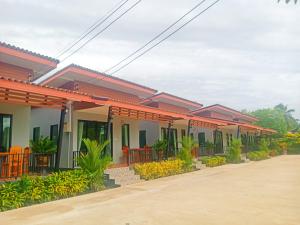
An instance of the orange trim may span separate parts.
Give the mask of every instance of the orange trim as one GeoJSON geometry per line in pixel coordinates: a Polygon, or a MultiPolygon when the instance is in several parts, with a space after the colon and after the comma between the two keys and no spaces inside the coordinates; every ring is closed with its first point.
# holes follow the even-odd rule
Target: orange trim
{"type": "Polygon", "coordinates": [[[153,90],[151,90],[147,88],[140,87],[136,85],[129,83],[126,82],[121,80],[115,79],[111,77],[103,75],[100,73],[96,73],[91,71],[76,67],[71,65],[63,69],[53,76],[46,80],[41,83],[43,85],[47,84],[55,79],[56,79],[64,75],[65,73],[70,72],[76,73],[79,75],[85,76],[96,79],[102,79],[118,85],[133,89],[140,91],[145,92],[149,94],[153,94],[157,91],[153,90]]]}
{"type": "Polygon", "coordinates": [[[26,60],[41,64],[47,65],[51,67],[56,68],[57,65],[58,64],[50,60],[36,56],[14,49],[3,46],[0,45],[0,52],[5,54],[9,55],[26,60]]]}

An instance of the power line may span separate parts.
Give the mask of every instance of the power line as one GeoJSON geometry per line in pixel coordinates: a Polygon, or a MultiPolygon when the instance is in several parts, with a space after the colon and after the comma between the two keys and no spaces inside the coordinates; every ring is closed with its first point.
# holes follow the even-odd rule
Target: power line
{"type": "Polygon", "coordinates": [[[171,33],[154,45],[146,50],[142,53],[137,56],[124,65],[118,69],[111,73],[110,74],[112,75],[116,73],[124,68],[142,56],[164,41],[180,30],[185,26],[194,20],[205,12],[220,1],[221,0],[217,0],[199,13],[193,17],[181,26],[171,33]]]}
{"type": "Polygon", "coordinates": [[[114,23],[117,21],[128,12],[133,9],[136,5],[140,3],[143,0],[138,0],[137,2],[130,7],[115,19],[111,22],[105,27],[89,39],[85,42],[78,48],[75,50],[70,54],[64,58],[60,61],[61,63],[73,55],[85,46],[91,41],[96,38],[96,37],[102,33],[107,29],[114,23]]]}
{"type": "Polygon", "coordinates": [[[104,71],[106,73],[111,70],[115,68],[125,61],[130,58],[141,50],[143,49],[158,38],[169,30],[173,27],[184,18],[196,9],[206,1],[207,0],[203,0],[197,4],[190,10],[173,23],[166,28],[161,32],[158,34],[153,38],[141,47],[139,48],[135,51],[120,61],[116,64],[104,71]]]}
{"type": "Polygon", "coordinates": [[[63,55],[71,49],[88,35],[97,28],[101,25],[108,19],[116,12],[126,3],[130,0],[121,0],[117,5],[112,8],[109,12],[99,19],[91,26],[84,32],[81,35],[78,39],[78,40],[73,42],[68,46],[61,51],[60,51],[56,57],[57,58],[61,57],[63,55]]]}

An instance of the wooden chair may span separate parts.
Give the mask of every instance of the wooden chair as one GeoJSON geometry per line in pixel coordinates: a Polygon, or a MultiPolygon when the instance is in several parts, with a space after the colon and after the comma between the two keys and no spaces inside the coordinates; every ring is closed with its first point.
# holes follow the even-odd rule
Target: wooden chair
{"type": "Polygon", "coordinates": [[[25,147],[27,148],[24,148],[23,155],[23,163],[22,168],[23,166],[22,170],[23,168],[23,174],[28,174],[29,172],[29,167],[30,157],[31,151],[29,147],[25,147]]]}
{"type": "Polygon", "coordinates": [[[22,176],[22,174],[23,168],[22,170],[23,162],[23,156],[22,147],[18,146],[14,146],[10,148],[10,151],[8,157],[8,169],[7,173],[8,177],[13,177],[22,176]]]}

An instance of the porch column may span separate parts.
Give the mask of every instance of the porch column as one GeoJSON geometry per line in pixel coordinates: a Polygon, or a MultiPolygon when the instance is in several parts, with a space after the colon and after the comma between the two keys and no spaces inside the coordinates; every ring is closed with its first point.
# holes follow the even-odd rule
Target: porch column
{"type": "Polygon", "coordinates": [[[168,155],[170,151],[170,143],[171,129],[171,125],[172,127],[171,120],[168,124],[167,133],[167,148],[165,156],[166,160],[168,157],[168,155]]]}
{"type": "Polygon", "coordinates": [[[61,155],[62,147],[63,135],[64,127],[64,123],[66,111],[66,109],[64,106],[62,110],[61,108],[60,120],[59,127],[59,132],[57,142],[57,148],[55,164],[55,169],[58,170],[59,168],[61,155]]]}
{"type": "MultiPolygon", "coordinates": [[[[108,111],[107,124],[106,139],[107,141],[108,139],[109,143],[106,148],[106,154],[112,153],[111,150],[111,143],[112,145],[111,140],[112,142],[111,137],[111,132],[112,112],[111,107],[110,105],[108,111]]],[[[112,154],[111,155],[112,157],[112,154]]]]}
{"type": "Polygon", "coordinates": [[[249,138],[249,133],[247,130],[246,138],[247,136],[246,141],[246,152],[248,152],[249,138]]]}
{"type": "Polygon", "coordinates": [[[188,123],[187,136],[189,137],[190,136],[191,124],[191,120],[189,120],[188,123]]]}
{"type": "Polygon", "coordinates": [[[240,135],[240,126],[238,124],[237,135],[237,139],[239,139],[240,135]]]}

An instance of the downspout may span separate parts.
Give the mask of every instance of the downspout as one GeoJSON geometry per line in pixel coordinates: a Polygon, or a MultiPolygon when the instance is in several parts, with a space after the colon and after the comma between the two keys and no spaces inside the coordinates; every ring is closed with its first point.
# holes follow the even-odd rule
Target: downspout
{"type": "Polygon", "coordinates": [[[59,133],[57,143],[57,150],[55,164],[55,170],[58,170],[59,168],[61,155],[62,147],[63,136],[64,128],[64,123],[66,111],[65,105],[61,110],[60,119],[59,129],[59,133]]]}

